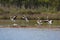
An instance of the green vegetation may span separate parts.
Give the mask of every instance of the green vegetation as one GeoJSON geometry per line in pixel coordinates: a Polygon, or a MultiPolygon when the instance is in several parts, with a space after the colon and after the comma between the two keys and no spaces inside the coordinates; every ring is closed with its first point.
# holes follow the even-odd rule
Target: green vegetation
{"type": "MultiPolygon", "coordinates": [[[[16,22],[15,23],[19,25],[17,26],[24,26],[22,27],[26,26],[30,26],[34,27],[38,26],[40,25],[38,25],[36,21],[38,20],[29,20],[28,24],[25,20],[16,20],[16,22]]],[[[14,22],[13,22],[9,20],[0,20],[0,25],[6,26],[11,25],[13,26],[14,22]]],[[[50,27],[53,26],[60,26],[60,20],[56,21],[58,20],[53,20],[53,24],[51,25],[50,26],[50,27]]],[[[43,24],[39,26],[42,26],[46,26],[44,27],[49,26],[49,24],[47,23],[48,22],[44,23],[43,21],[43,24]]]]}
{"type": "Polygon", "coordinates": [[[60,11],[60,0],[0,0],[0,6],[9,8],[14,7],[20,9],[18,8],[27,9],[40,9],[42,11],[43,10],[44,11],[48,11],[46,10],[51,11],[60,11]]]}
{"type": "Polygon", "coordinates": [[[49,19],[58,20],[60,20],[60,12],[45,12],[47,11],[43,12],[42,13],[42,9],[40,12],[40,9],[22,9],[10,8],[7,9],[7,8],[2,9],[4,8],[0,8],[0,19],[11,19],[8,17],[15,15],[17,15],[17,19],[22,19],[22,16],[25,15],[29,18],[28,19],[32,20],[37,19],[39,19],[36,17],[40,17],[40,19],[47,19],[47,16],[49,16],[49,19]]]}
{"type": "Polygon", "coordinates": [[[37,17],[40,17],[40,19],[46,19],[46,16],[49,16],[49,19],[59,20],[60,18],[60,0],[0,0],[0,19],[9,19],[10,16],[17,15],[18,16],[17,19],[23,19],[21,18],[23,15],[27,15],[29,19],[34,19],[32,20],[37,19],[37,17]],[[33,15],[34,15],[34,16],[33,17],[33,15]],[[32,17],[31,18],[31,16],[32,16],[32,17]]]}
{"type": "MultiPolygon", "coordinates": [[[[51,25],[60,25],[60,21],[56,21],[56,20],[60,20],[60,0],[0,0],[0,20],[3,20],[0,22],[2,26],[2,24],[6,24],[9,25],[7,24],[12,24],[14,23],[9,20],[10,19],[10,15],[11,16],[17,15],[17,20],[20,20],[15,23],[18,23],[20,25],[26,25],[26,23],[22,18],[23,15],[26,15],[30,21],[30,22],[27,24],[32,26],[36,24],[36,20],[37,20],[39,16],[39,19],[43,19],[41,20],[47,19],[47,16],[50,17],[48,19],[50,19],[55,20],[53,24],[51,25]],[[4,18],[5,21],[3,21],[4,18]],[[7,20],[7,21],[6,22],[6,20],[7,20]],[[5,23],[3,23],[3,22],[4,22],[5,23]]],[[[46,25],[46,23],[42,24],[45,25],[46,25]]]]}

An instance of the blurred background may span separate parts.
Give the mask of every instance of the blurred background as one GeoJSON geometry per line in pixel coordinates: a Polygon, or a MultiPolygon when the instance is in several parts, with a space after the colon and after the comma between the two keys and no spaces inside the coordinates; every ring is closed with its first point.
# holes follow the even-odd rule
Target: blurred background
{"type": "MultiPolygon", "coordinates": [[[[49,18],[48,19],[54,20],[54,21],[52,25],[60,25],[60,0],[0,0],[0,25],[5,25],[9,24],[10,25],[14,23],[10,20],[10,16],[12,16],[16,15],[17,16],[15,24],[16,23],[20,25],[26,25],[27,24],[32,26],[33,24],[33,26],[36,25],[36,19],[37,21],[39,16],[39,19],[44,20],[46,20],[48,15],[49,18]],[[30,22],[28,23],[26,23],[24,19],[22,19],[23,14],[24,15],[26,15],[30,22]]],[[[46,25],[46,23],[43,24],[46,25]]]]}

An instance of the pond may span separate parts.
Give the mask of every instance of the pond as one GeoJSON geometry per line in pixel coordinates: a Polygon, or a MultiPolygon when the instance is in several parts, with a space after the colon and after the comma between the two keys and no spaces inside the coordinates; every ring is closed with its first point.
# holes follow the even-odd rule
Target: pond
{"type": "Polygon", "coordinates": [[[0,28],[0,40],[60,40],[60,30],[53,30],[49,29],[48,31],[48,29],[44,29],[32,28],[0,28]]]}

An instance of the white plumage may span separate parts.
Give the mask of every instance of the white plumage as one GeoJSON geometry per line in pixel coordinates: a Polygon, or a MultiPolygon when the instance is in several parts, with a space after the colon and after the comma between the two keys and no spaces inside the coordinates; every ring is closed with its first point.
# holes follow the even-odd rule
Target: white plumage
{"type": "Polygon", "coordinates": [[[14,17],[10,16],[10,20],[14,22],[15,22],[15,20],[17,16],[12,16],[14,17]]]}
{"type": "Polygon", "coordinates": [[[29,22],[28,18],[24,15],[22,18],[25,19],[26,22],[29,22]]]}
{"type": "Polygon", "coordinates": [[[48,24],[52,24],[52,20],[50,20],[49,19],[48,24]]]}
{"type": "Polygon", "coordinates": [[[38,25],[42,24],[42,21],[41,20],[37,20],[37,24],[40,24],[38,25]]]}
{"type": "Polygon", "coordinates": [[[19,24],[15,24],[14,22],[13,26],[17,26],[19,24]]]}

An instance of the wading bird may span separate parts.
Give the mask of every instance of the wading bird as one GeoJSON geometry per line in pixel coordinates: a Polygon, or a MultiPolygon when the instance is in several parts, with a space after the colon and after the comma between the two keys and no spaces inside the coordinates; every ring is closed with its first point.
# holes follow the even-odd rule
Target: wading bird
{"type": "Polygon", "coordinates": [[[29,22],[28,18],[24,15],[22,18],[27,22],[29,22]]]}
{"type": "Polygon", "coordinates": [[[38,16],[37,24],[40,25],[42,24],[42,20],[38,19],[40,18],[38,16]]]}
{"type": "Polygon", "coordinates": [[[10,20],[14,22],[15,22],[17,16],[10,16],[10,20]]]}
{"type": "Polygon", "coordinates": [[[52,24],[53,22],[53,20],[49,20],[48,23],[48,24],[52,24]]]}
{"type": "Polygon", "coordinates": [[[37,24],[40,25],[42,24],[42,21],[41,20],[37,20],[37,24]]]}
{"type": "Polygon", "coordinates": [[[14,22],[16,22],[16,17],[18,16],[10,16],[10,20],[15,23],[12,25],[16,26],[18,25],[14,22]]]}

